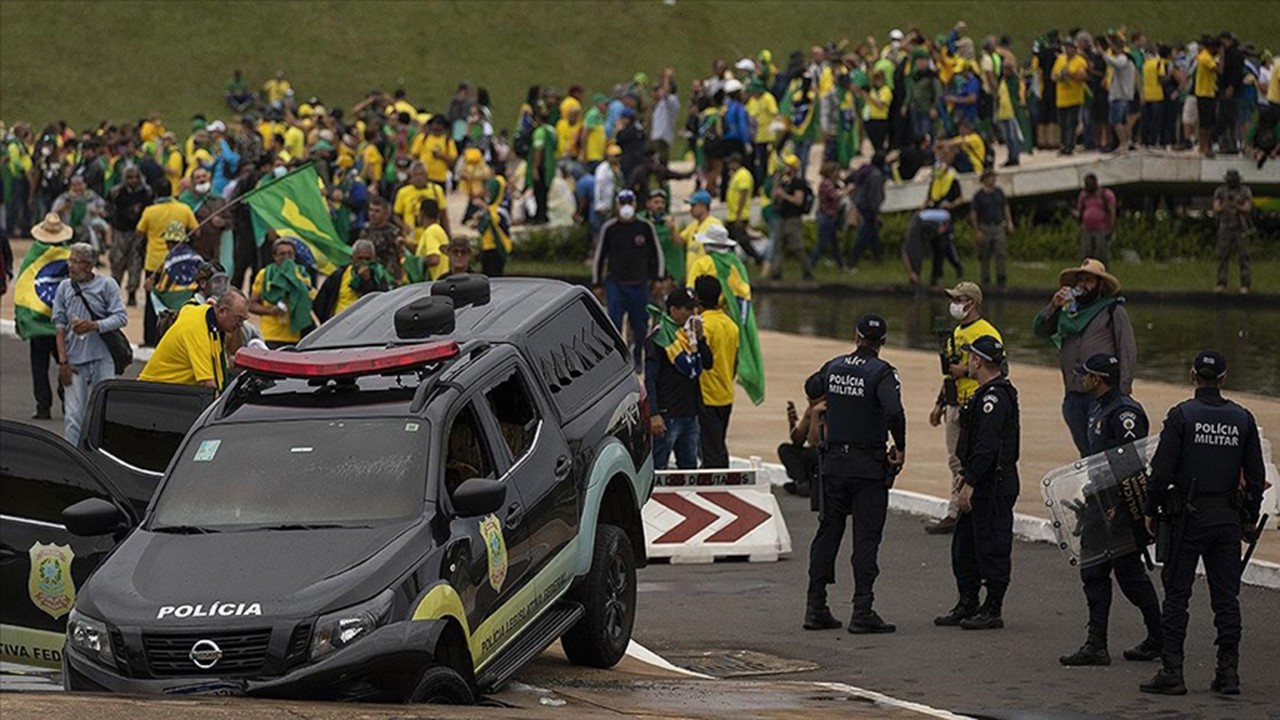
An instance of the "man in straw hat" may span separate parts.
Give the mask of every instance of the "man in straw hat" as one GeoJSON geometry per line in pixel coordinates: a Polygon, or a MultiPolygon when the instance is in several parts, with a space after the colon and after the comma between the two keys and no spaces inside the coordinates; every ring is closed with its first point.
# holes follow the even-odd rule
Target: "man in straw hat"
{"type": "Polygon", "coordinates": [[[32,228],[31,233],[35,241],[23,261],[16,280],[14,300],[16,328],[20,337],[29,342],[31,367],[36,408],[31,419],[50,419],[53,392],[49,379],[50,357],[57,359],[56,328],[52,321],[53,303],[58,286],[68,275],[68,258],[70,254],[66,245],[75,232],[71,227],[63,223],[59,214],[50,212],[41,223],[32,228]]]}
{"type": "Polygon", "coordinates": [[[1036,335],[1049,341],[1058,349],[1065,390],[1062,411],[1073,440],[1082,458],[1088,454],[1088,419],[1091,397],[1084,389],[1080,376],[1072,372],[1094,354],[1105,353],[1117,357],[1121,367],[1120,388],[1124,394],[1131,394],[1137,351],[1133,327],[1124,305],[1124,298],[1119,296],[1120,282],[1099,259],[1086,258],[1081,266],[1063,269],[1059,276],[1060,287],[1035,318],[1033,327],[1036,335]]]}

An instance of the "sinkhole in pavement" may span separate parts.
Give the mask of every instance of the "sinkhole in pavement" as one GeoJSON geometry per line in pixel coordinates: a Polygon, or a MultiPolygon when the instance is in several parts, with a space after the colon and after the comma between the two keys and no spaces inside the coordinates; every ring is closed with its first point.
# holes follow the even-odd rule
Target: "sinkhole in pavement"
{"type": "Polygon", "coordinates": [[[664,658],[673,664],[691,671],[720,678],[742,677],[806,672],[818,669],[819,665],[808,661],[791,659],[754,651],[735,649],[709,649],[707,650],[675,650],[663,653],[664,658]]]}

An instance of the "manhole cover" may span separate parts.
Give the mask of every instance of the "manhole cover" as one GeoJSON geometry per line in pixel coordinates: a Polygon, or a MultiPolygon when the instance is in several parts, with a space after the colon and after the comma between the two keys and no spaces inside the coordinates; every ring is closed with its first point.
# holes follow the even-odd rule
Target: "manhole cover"
{"type": "Polygon", "coordinates": [[[663,653],[664,657],[673,664],[689,670],[720,678],[781,674],[804,672],[818,669],[818,665],[812,662],[784,658],[764,653],[745,650],[705,650],[703,651],[676,651],[663,653]]]}

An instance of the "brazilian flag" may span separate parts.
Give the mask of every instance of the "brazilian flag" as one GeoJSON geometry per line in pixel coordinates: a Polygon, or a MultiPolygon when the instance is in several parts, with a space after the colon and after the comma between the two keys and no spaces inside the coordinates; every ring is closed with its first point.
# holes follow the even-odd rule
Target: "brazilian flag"
{"type": "Polygon", "coordinates": [[[733,252],[710,252],[709,256],[715,264],[716,274],[722,286],[725,311],[739,328],[739,339],[737,379],[754,404],[759,405],[764,401],[765,383],[763,364],[754,309],[751,300],[751,291],[748,272],[740,259],[733,252]]]}
{"type": "Polygon", "coordinates": [[[58,285],[68,277],[69,248],[62,244],[46,244],[38,241],[33,243],[23,261],[15,287],[15,314],[17,333],[24,339],[56,335],[56,328],[51,320],[52,306],[58,285]]]}
{"type": "Polygon", "coordinates": [[[244,197],[252,210],[255,235],[260,238],[269,230],[274,230],[282,237],[291,237],[299,251],[297,259],[299,264],[312,266],[321,274],[328,275],[336,271],[337,267],[349,264],[351,256],[350,248],[340,237],[333,225],[328,206],[321,190],[322,185],[313,166],[309,164],[296,169],[253,190],[244,197]]]}

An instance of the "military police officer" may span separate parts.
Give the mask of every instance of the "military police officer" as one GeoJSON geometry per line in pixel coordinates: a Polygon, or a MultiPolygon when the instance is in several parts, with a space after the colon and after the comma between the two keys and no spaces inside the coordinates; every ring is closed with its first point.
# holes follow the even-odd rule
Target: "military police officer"
{"type": "Polygon", "coordinates": [[[810,549],[809,584],[804,627],[811,630],[837,628],[842,625],[828,611],[826,586],[835,582],[835,558],[845,530],[845,517],[852,514],[854,595],[849,633],[890,633],[896,626],[884,622],[873,609],[873,584],[879,572],[877,556],[887,512],[889,485],[905,460],[905,417],[898,374],[894,367],[878,357],[888,330],[884,318],[869,313],[858,321],[854,353],[832,359],[805,381],[805,392],[811,400],[826,398],[826,437],[820,444],[822,464],[819,492],[819,525],[810,549]],[[886,450],[886,440],[891,433],[895,447],[886,450]]]}
{"type": "Polygon", "coordinates": [[[1239,694],[1238,659],[1241,625],[1238,595],[1240,589],[1242,524],[1253,531],[1260,508],[1265,470],[1256,420],[1248,410],[1222,396],[1221,389],[1227,371],[1225,356],[1211,349],[1196,355],[1191,372],[1196,396],[1172,408],[1166,417],[1157,449],[1151,461],[1146,524],[1154,531],[1156,516],[1160,521],[1158,551],[1165,547],[1162,577],[1165,593],[1162,622],[1164,638],[1161,669],[1150,681],[1139,686],[1143,692],[1178,695],[1187,693],[1183,677],[1183,650],[1188,620],[1187,610],[1198,560],[1203,560],[1217,631],[1217,668],[1210,689],[1225,695],[1239,694]]]}
{"type": "MultiPolygon", "coordinates": [[[[1088,634],[1085,644],[1074,653],[1060,657],[1061,664],[1068,666],[1109,665],[1108,641],[1108,624],[1112,593],[1112,572],[1124,596],[1140,610],[1148,635],[1138,646],[1123,651],[1127,660],[1152,660],[1159,656],[1162,644],[1159,599],[1142,563],[1143,552],[1129,552],[1082,568],[1080,572],[1088,607],[1088,634]]],[[[1148,434],[1149,422],[1143,407],[1121,389],[1120,363],[1113,354],[1100,353],[1090,356],[1078,370],[1083,389],[1095,400],[1088,426],[1089,455],[1097,454],[1132,443],[1148,434]]],[[[1103,535],[1108,531],[1120,532],[1131,538],[1136,550],[1144,551],[1148,540],[1145,528],[1120,505],[1118,491],[1111,497],[1102,490],[1090,498],[1082,511],[1089,514],[1090,524],[1082,519],[1082,527],[1107,526],[1094,528],[1103,535]]],[[[1090,540],[1086,531],[1082,536],[1082,545],[1090,540]]]]}
{"type": "Polygon", "coordinates": [[[1010,580],[1013,533],[1013,507],[1019,492],[1018,462],[1020,450],[1020,414],[1016,389],[1001,372],[1005,356],[1003,344],[993,336],[983,335],[963,347],[969,354],[968,375],[980,384],[962,410],[961,433],[957,453],[963,463],[963,482],[959,496],[960,512],[952,540],[952,566],[959,593],[959,601],[948,614],[935,618],[935,624],[974,630],[1003,628],[1002,605],[1010,580]],[[982,585],[988,589],[983,605],[977,604],[982,585]]]}

